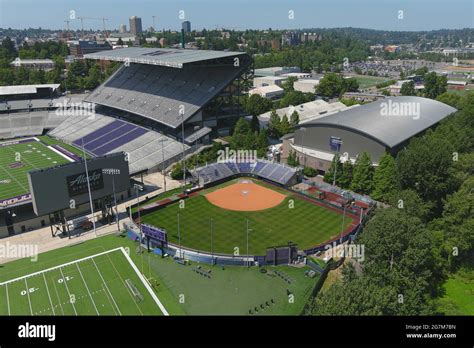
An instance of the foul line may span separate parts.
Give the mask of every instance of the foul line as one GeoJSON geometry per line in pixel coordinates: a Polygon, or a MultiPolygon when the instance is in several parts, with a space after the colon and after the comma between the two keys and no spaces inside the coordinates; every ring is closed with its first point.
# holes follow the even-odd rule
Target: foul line
{"type": "Polygon", "coordinates": [[[169,316],[169,314],[161,302],[158,298],[153,290],[140,272],[137,267],[123,247],[120,249],[140,279],[150,294],[153,299],[159,307],[162,312],[164,316],[169,316]]]}

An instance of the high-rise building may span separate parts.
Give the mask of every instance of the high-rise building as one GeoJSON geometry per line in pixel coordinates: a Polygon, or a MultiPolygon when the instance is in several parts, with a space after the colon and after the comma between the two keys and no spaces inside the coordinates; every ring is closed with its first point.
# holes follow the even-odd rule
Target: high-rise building
{"type": "Polygon", "coordinates": [[[125,24],[121,24],[119,27],[119,33],[126,33],[127,31],[127,26],[125,24]]]}
{"type": "Polygon", "coordinates": [[[182,24],[182,29],[183,29],[185,33],[187,33],[191,32],[191,25],[190,21],[184,21],[182,24]]]}
{"type": "Polygon", "coordinates": [[[137,35],[142,33],[142,23],[141,18],[136,16],[132,16],[129,20],[130,24],[130,31],[133,35],[137,35]]]}

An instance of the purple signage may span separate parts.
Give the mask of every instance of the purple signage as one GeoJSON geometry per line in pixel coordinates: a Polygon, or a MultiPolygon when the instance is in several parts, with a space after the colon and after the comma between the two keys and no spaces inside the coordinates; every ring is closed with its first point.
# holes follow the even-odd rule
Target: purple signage
{"type": "Polygon", "coordinates": [[[167,233],[165,230],[149,225],[145,224],[141,224],[141,228],[144,235],[149,237],[158,241],[167,242],[167,233]]]}

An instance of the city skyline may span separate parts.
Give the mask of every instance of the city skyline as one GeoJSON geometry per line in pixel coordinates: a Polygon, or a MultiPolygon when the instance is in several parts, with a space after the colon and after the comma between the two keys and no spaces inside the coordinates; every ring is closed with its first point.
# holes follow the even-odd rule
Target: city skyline
{"type": "MultiPolygon", "coordinates": [[[[455,6],[439,0],[421,0],[413,2],[407,0],[393,1],[362,0],[357,2],[352,0],[320,0],[314,1],[304,0],[288,1],[278,0],[274,1],[264,0],[253,2],[246,0],[239,0],[227,3],[215,0],[183,1],[178,4],[169,0],[152,1],[148,0],[140,0],[132,2],[121,0],[116,1],[108,0],[95,1],[89,0],[74,0],[67,2],[56,0],[47,0],[40,3],[33,0],[0,0],[0,27],[19,29],[28,28],[63,29],[67,26],[64,21],[69,20],[70,30],[77,30],[81,29],[81,21],[76,17],[107,17],[106,28],[110,30],[117,30],[121,24],[127,24],[130,16],[141,16],[144,30],[154,25],[152,16],[155,16],[156,30],[168,29],[180,30],[183,21],[191,21],[193,29],[207,29],[224,28],[240,30],[249,29],[290,29],[352,27],[398,31],[408,31],[471,28],[474,23],[474,11],[473,2],[469,0],[457,0],[455,6]],[[17,14],[20,6],[22,11],[20,15],[10,16],[9,12],[17,14]],[[76,19],[70,17],[71,12],[76,19]]],[[[103,24],[100,20],[85,19],[84,29],[102,29],[103,24]]]]}

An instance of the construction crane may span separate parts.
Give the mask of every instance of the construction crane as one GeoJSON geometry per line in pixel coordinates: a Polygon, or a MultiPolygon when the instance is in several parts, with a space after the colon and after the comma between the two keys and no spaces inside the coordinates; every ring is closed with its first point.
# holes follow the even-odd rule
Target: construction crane
{"type": "Polygon", "coordinates": [[[70,21],[68,20],[63,21],[66,23],[67,33],[67,37],[69,40],[70,36],[70,32],[69,25],[70,21]]]}
{"type": "Polygon", "coordinates": [[[106,37],[108,37],[108,34],[105,27],[105,21],[106,21],[109,19],[104,17],[99,18],[95,17],[87,17],[79,16],[81,17],[76,17],[81,20],[81,24],[82,36],[84,39],[84,19],[99,20],[101,20],[103,24],[103,32],[104,32],[106,37]]]}
{"type": "Polygon", "coordinates": [[[155,22],[156,15],[155,17],[154,15],[152,16],[153,20],[153,30],[156,31],[155,22]]]}

